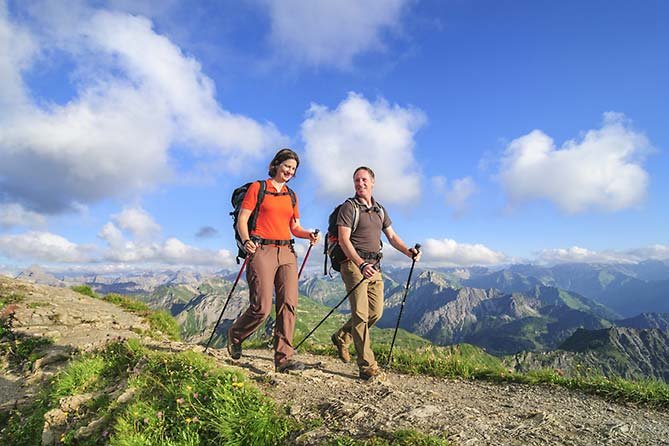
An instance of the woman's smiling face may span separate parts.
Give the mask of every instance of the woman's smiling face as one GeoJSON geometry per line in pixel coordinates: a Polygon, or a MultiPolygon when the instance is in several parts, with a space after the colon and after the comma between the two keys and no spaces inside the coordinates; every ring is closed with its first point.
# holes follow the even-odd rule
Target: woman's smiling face
{"type": "Polygon", "coordinates": [[[274,179],[281,182],[286,182],[294,176],[297,166],[296,160],[292,159],[287,159],[278,166],[276,175],[275,175],[274,179]]]}

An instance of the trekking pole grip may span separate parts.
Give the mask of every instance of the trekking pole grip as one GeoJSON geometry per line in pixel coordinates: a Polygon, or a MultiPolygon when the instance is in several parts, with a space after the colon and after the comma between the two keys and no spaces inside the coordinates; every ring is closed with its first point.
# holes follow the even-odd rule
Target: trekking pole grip
{"type": "Polygon", "coordinates": [[[419,254],[421,248],[421,244],[420,243],[416,243],[414,246],[414,248],[416,251],[416,253],[411,257],[414,258],[419,254]]]}

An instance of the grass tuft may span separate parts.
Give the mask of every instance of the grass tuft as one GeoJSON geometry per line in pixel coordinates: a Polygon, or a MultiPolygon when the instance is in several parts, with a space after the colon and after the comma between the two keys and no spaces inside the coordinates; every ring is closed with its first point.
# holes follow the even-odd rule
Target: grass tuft
{"type": "Polygon", "coordinates": [[[153,330],[158,331],[167,336],[167,338],[173,341],[177,341],[181,340],[179,331],[179,327],[175,319],[167,312],[163,310],[159,310],[148,315],[147,320],[153,330]]]}
{"type": "Polygon", "coordinates": [[[94,292],[90,286],[86,285],[75,285],[77,286],[72,286],[71,289],[76,292],[93,298],[99,298],[99,296],[94,292]]]}

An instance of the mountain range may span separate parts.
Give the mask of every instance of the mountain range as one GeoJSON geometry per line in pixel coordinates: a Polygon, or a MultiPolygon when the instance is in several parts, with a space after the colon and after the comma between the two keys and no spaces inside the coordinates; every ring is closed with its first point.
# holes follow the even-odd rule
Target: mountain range
{"type": "MultiPolygon", "coordinates": [[[[633,265],[570,264],[553,266],[515,265],[502,269],[483,268],[416,269],[409,290],[405,289],[408,269],[385,268],[386,307],[378,328],[394,329],[401,309],[401,328],[439,345],[470,343],[498,356],[508,355],[513,366],[520,370],[530,367],[549,367],[575,370],[575,364],[587,364],[591,368],[630,377],[643,376],[666,380],[669,369],[662,357],[668,357],[669,298],[669,266],[663,262],[648,261],[633,265]]],[[[116,277],[96,275],[54,275],[34,266],[21,273],[18,278],[53,285],[68,286],[84,283],[103,294],[111,292],[134,295],[154,308],[166,309],[178,320],[184,339],[194,342],[206,342],[222,310],[236,274],[223,271],[214,275],[205,275],[191,271],[148,272],[116,277]]],[[[300,282],[301,308],[320,315],[339,303],[346,293],[340,278],[307,274],[300,282]]],[[[242,278],[232,296],[213,340],[213,345],[222,345],[228,327],[248,303],[248,288],[242,278]]],[[[254,339],[265,341],[271,337],[272,318],[254,339]]],[[[316,319],[300,324],[300,330],[306,331],[309,323],[316,324],[316,319]]],[[[345,313],[349,311],[347,301],[338,308],[345,313]]],[[[308,316],[303,312],[297,318],[308,316]]]]}

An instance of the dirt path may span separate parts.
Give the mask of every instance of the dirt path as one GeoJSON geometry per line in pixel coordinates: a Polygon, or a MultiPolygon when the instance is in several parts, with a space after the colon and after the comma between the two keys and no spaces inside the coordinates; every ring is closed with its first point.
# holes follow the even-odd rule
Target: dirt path
{"type": "Polygon", "coordinates": [[[329,433],[359,437],[373,432],[412,429],[446,438],[458,445],[646,445],[650,446],[669,445],[669,413],[646,408],[607,402],[601,398],[554,387],[491,383],[410,376],[391,373],[385,382],[367,383],[357,379],[356,365],[342,363],[332,358],[303,354],[299,357],[310,366],[307,370],[290,374],[278,374],[273,371],[272,356],[269,350],[247,350],[240,361],[231,361],[225,352],[215,350],[211,354],[228,365],[243,368],[277,402],[289,405],[291,414],[302,420],[319,417],[324,421],[323,426],[297,439],[303,445],[321,445],[329,433]]]}

